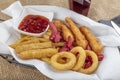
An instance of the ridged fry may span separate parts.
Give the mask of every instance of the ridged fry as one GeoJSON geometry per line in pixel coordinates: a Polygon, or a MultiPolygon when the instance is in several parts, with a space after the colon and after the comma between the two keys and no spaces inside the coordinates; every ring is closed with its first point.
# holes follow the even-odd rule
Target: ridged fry
{"type": "Polygon", "coordinates": [[[44,42],[42,43],[34,43],[22,45],[16,47],[15,50],[18,54],[19,53],[23,51],[37,49],[50,48],[52,47],[52,43],[50,42],[44,42]]]}
{"type": "Polygon", "coordinates": [[[47,57],[43,57],[42,59],[41,57],[41,60],[47,62],[49,64],[51,64],[51,59],[47,57]]]}
{"type": "Polygon", "coordinates": [[[41,49],[29,50],[21,52],[19,55],[21,59],[39,59],[45,57],[51,57],[52,56],[58,52],[58,50],[54,48],[48,48],[46,49],[41,49]]]}
{"type": "Polygon", "coordinates": [[[34,39],[26,41],[16,44],[15,43],[10,45],[10,47],[14,48],[14,49],[18,46],[26,44],[37,43],[41,42],[40,41],[39,39],[34,39]]]}
{"type": "Polygon", "coordinates": [[[57,43],[53,43],[52,42],[53,46],[58,47],[64,46],[65,42],[59,42],[57,43]]]}

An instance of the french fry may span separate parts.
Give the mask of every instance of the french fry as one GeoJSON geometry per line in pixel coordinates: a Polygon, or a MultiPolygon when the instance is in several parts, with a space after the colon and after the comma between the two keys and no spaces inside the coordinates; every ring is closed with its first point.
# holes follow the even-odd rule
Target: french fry
{"type": "Polygon", "coordinates": [[[42,37],[38,39],[40,40],[38,41],[43,42],[49,42],[51,40],[47,39],[46,39],[42,37]]]}
{"type": "Polygon", "coordinates": [[[20,58],[23,59],[38,59],[43,58],[50,57],[57,53],[59,51],[56,49],[52,48],[48,48],[46,49],[37,49],[24,51],[19,54],[20,58]]]}
{"type": "Polygon", "coordinates": [[[47,35],[43,35],[43,39],[44,38],[49,40],[49,37],[51,36],[47,35]]]}
{"type": "Polygon", "coordinates": [[[39,43],[40,42],[39,39],[34,39],[30,40],[18,43],[19,44],[12,44],[9,46],[15,49],[17,46],[26,44],[35,43],[39,43]]]}
{"type": "Polygon", "coordinates": [[[34,43],[22,45],[16,47],[15,50],[17,53],[21,53],[19,52],[30,50],[37,49],[50,48],[52,47],[52,43],[50,42],[45,42],[41,43],[34,43]]]}
{"type": "Polygon", "coordinates": [[[53,46],[58,47],[64,46],[65,42],[59,42],[57,43],[53,43],[52,42],[53,46]]]}
{"type": "Polygon", "coordinates": [[[46,35],[50,36],[51,35],[51,31],[47,31],[46,34],[46,35]]]}
{"type": "Polygon", "coordinates": [[[47,62],[49,64],[51,64],[50,58],[46,57],[45,58],[41,58],[41,60],[47,62]]]}

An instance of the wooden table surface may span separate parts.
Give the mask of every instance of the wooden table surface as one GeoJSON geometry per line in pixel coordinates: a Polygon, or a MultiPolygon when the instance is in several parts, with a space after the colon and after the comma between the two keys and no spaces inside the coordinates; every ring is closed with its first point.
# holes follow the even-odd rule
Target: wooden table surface
{"type": "MultiPolygon", "coordinates": [[[[0,80],[51,80],[42,74],[36,69],[34,69],[27,67],[14,64],[11,64],[6,61],[6,60],[1,57],[0,58],[0,80]]],[[[96,21],[103,19],[107,19],[105,20],[111,19],[119,15],[120,15],[120,0],[92,0],[91,5],[89,12],[88,17],[96,21]]],[[[69,8],[68,0],[20,0],[23,5],[40,5],[44,4],[51,5],[61,6],[67,8],[69,8]]],[[[10,5],[12,3],[16,1],[17,0],[1,0],[0,5],[0,10],[4,9],[10,5]]],[[[11,17],[9,17],[5,15],[0,12],[0,19],[6,20],[10,18],[11,17]]]]}

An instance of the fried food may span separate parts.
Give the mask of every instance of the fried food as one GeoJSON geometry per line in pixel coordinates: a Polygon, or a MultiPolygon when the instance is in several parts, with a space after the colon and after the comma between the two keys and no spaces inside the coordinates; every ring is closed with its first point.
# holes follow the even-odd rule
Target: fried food
{"type": "Polygon", "coordinates": [[[26,44],[35,43],[39,43],[40,42],[39,39],[30,39],[30,40],[18,43],[11,44],[10,47],[14,48],[14,50],[17,46],[26,44]]]}
{"type": "Polygon", "coordinates": [[[84,34],[89,43],[89,44],[93,51],[97,53],[97,54],[101,54],[103,50],[103,46],[99,40],[93,35],[87,27],[83,26],[81,28],[80,26],[80,31],[84,34]]]}
{"type": "Polygon", "coordinates": [[[59,52],[68,51],[69,51],[73,48],[72,41],[71,37],[69,36],[67,41],[64,45],[64,47],[63,45],[60,49],[59,47],[59,52]]]}
{"type": "Polygon", "coordinates": [[[39,37],[39,41],[42,42],[47,42],[51,40],[47,39],[41,37],[40,39],[39,37]]]}
{"type": "Polygon", "coordinates": [[[41,43],[34,43],[22,45],[17,46],[15,49],[16,53],[21,53],[19,52],[30,50],[37,49],[50,48],[52,47],[52,43],[50,42],[45,42],[41,43]]]}
{"type": "Polygon", "coordinates": [[[43,39],[44,38],[49,40],[49,37],[51,36],[47,35],[43,35],[43,39]]]}
{"type": "Polygon", "coordinates": [[[72,68],[75,64],[76,63],[76,59],[75,55],[69,52],[61,52],[59,53],[58,53],[52,56],[51,59],[51,64],[55,69],[60,70],[67,70],[72,69],[72,68]],[[59,57],[60,58],[64,58],[69,59],[68,62],[67,62],[63,64],[58,62],[59,57]]]}
{"type": "Polygon", "coordinates": [[[48,63],[49,64],[51,64],[51,60],[50,62],[51,59],[47,57],[43,57],[45,58],[41,58],[41,60],[48,63]]]}
{"type": "Polygon", "coordinates": [[[50,34],[51,36],[51,31],[50,30],[46,32],[42,37],[43,38],[49,40],[50,34]]]}
{"type": "Polygon", "coordinates": [[[51,35],[51,30],[49,28],[48,30],[45,34],[49,36],[51,35]]]}
{"type": "Polygon", "coordinates": [[[74,47],[70,52],[76,55],[77,53],[77,61],[75,65],[75,66],[71,69],[75,71],[79,71],[82,67],[84,64],[86,58],[86,54],[83,48],[81,47],[74,47]]]}
{"type": "Polygon", "coordinates": [[[57,61],[58,63],[63,64],[64,64],[70,60],[66,58],[63,58],[59,57],[57,61]]]}
{"type": "Polygon", "coordinates": [[[65,42],[59,42],[57,43],[53,43],[52,42],[53,46],[58,47],[64,46],[65,42]]]}
{"type": "Polygon", "coordinates": [[[72,33],[69,28],[65,25],[61,25],[62,27],[62,34],[65,41],[67,41],[69,36],[70,37],[71,37],[73,43],[74,39],[74,37],[72,33]]]}
{"type": "Polygon", "coordinates": [[[14,44],[18,44],[29,40],[36,39],[36,37],[26,36],[22,37],[22,38],[15,41],[14,44]]]}
{"type": "Polygon", "coordinates": [[[62,26],[60,26],[65,24],[63,22],[59,20],[56,20],[53,22],[59,32],[63,31],[62,30],[62,26]]]}
{"type": "Polygon", "coordinates": [[[93,72],[97,69],[98,65],[98,58],[96,54],[95,53],[95,52],[89,50],[85,50],[87,56],[91,56],[92,60],[92,65],[89,67],[85,69],[83,66],[80,70],[80,72],[87,74],[89,74],[93,72]]]}
{"type": "Polygon", "coordinates": [[[51,57],[55,54],[58,53],[58,50],[54,48],[49,48],[45,49],[40,49],[28,50],[20,52],[19,56],[20,56],[21,59],[38,59],[47,57],[51,57]]]}
{"type": "Polygon", "coordinates": [[[84,49],[87,47],[88,43],[84,36],[81,32],[77,26],[70,18],[66,17],[65,19],[67,23],[68,23],[71,30],[74,35],[75,39],[77,45],[82,47],[84,49]]]}
{"type": "Polygon", "coordinates": [[[25,36],[25,34],[23,38],[22,36],[22,38],[17,40],[17,41],[10,45],[9,46],[15,49],[17,46],[26,44],[37,43],[42,42],[46,42],[51,41],[49,39],[41,38],[30,36],[25,36]]]}
{"type": "Polygon", "coordinates": [[[55,43],[60,42],[61,38],[62,38],[59,31],[57,30],[55,24],[54,26],[53,22],[51,22],[49,23],[50,27],[50,28],[52,32],[51,33],[50,40],[55,43]]]}
{"type": "Polygon", "coordinates": [[[65,25],[62,21],[58,20],[56,20],[53,22],[49,22],[50,27],[46,33],[42,36],[40,37],[36,37],[24,35],[21,34],[21,39],[18,39],[17,41],[10,45],[13,49],[14,47],[15,52],[18,53],[18,54],[20,58],[25,60],[30,59],[36,59],[41,60],[49,64],[54,68],[57,70],[72,70],[78,72],[85,73],[83,74],[88,74],[92,73],[97,69],[98,65],[98,61],[104,60],[102,59],[104,58],[103,54],[99,54],[102,52],[103,47],[102,45],[97,39],[90,31],[87,27],[80,27],[80,30],[77,26],[70,18],[66,17],[65,20],[68,24],[70,26],[65,25]]]}

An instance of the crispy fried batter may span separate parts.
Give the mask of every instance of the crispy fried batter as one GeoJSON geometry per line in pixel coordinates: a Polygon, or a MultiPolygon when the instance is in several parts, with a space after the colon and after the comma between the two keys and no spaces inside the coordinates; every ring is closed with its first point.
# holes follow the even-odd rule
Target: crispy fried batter
{"type": "Polygon", "coordinates": [[[87,56],[91,56],[92,60],[92,65],[88,68],[86,69],[85,70],[83,66],[80,70],[80,72],[87,74],[89,74],[93,72],[97,69],[98,65],[98,58],[96,54],[92,51],[88,50],[85,50],[87,56]]]}
{"type": "Polygon", "coordinates": [[[93,35],[87,27],[83,26],[81,28],[80,26],[80,31],[84,34],[89,43],[89,44],[93,51],[97,53],[97,54],[101,54],[101,53],[103,50],[103,46],[99,40],[93,35]]]}
{"type": "Polygon", "coordinates": [[[67,23],[68,23],[71,30],[74,35],[75,39],[77,45],[80,46],[85,49],[86,48],[88,43],[84,36],[76,25],[70,18],[66,17],[65,19],[67,23]]]}
{"type": "Polygon", "coordinates": [[[15,49],[16,52],[19,53],[23,51],[37,49],[50,48],[52,47],[52,43],[50,42],[44,42],[42,43],[34,43],[22,45],[17,46],[15,49]]]}
{"type": "Polygon", "coordinates": [[[24,51],[19,54],[21,59],[38,59],[47,57],[51,57],[58,52],[58,50],[54,48],[49,48],[45,49],[40,49],[30,50],[24,51]]]}
{"type": "Polygon", "coordinates": [[[76,59],[75,55],[69,52],[61,52],[59,53],[58,53],[52,56],[51,59],[51,64],[55,69],[60,70],[67,70],[72,69],[72,68],[75,64],[76,63],[76,59]],[[64,58],[69,59],[69,61],[63,64],[59,63],[58,60],[60,58],[64,58]]]}
{"type": "Polygon", "coordinates": [[[61,32],[62,30],[62,29],[61,25],[65,25],[64,24],[63,22],[59,20],[56,20],[53,22],[57,29],[57,30],[61,32]]]}
{"type": "Polygon", "coordinates": [[[61,25],[62,27],[62,34],[65,41],[67,41],[69,36],[71,37],[73,43],[74,40],[74,37],[72,33],[69,28],[65,25],[61,25]]]}
{"type": "Polygon", "coordinates": [[[72,70],[77,71],[79,71],[82,67],[84,64],[86,58],[86,54],[83,48],[81,47],[74,47],[71,51],[71,53],[76,54],[74,55],[78,54],[77,62],[76,63],[72,70]]]}

